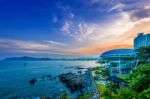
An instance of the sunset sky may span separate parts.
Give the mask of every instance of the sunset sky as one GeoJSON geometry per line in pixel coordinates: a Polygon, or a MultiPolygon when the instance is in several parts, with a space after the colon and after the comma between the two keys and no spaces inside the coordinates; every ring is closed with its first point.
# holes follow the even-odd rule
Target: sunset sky
{"type": "Polygon", "coordinates": [[[150,33],[150,0],[0,0],[0,58],[4,57],[21,56],[51,57],[92,57],[99,56],[103,52],[107,50],[119,48],[132,48],[133,44],[133,40],[139,32],[150,33]]]}

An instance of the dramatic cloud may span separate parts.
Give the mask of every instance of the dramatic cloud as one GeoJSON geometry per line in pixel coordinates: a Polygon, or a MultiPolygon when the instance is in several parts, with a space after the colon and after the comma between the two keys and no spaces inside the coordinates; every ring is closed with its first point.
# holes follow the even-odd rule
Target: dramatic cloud
{"type": "Polygon", "coordinates": [[[69,34],[67,36],[73,37],[76,41],[83,42],[89,43],[88,42],[88,41],[93,43],[93,42],[96,43],[102,43],[112,40],[111,38],[107,39],[109,36],[114,37],[118,36],[119,35],[121,34],[119,33],[123,33],[125,32],[135,24],[130,20],[130,16],[126,13],[123,12],[119,14],[117,19],[116,20],[112,20],[106,24],[107,23],[93,23],[81,22],[77,23],[69,22],[68,21],[64,23],[64,25],[61,30],[63,30],[62,32],[69,34]]]}
{"type": "MultiPolygon", "coordinates": [[[[12,12],[17,12],[13,14],[12,13],[8,14],[4,13],[0,17],[0,21],[2,22],[0,26],[0,35],[1,37],[0,42],[1,54],[6,53],[20,53],[20,55],[24,53],[34,54],[41,55],[48,55],[55,54],[62,55],[93,56],[97,56],[104,51],[119,48],[133,48],[133,40],[139,32],[150,33],[150,0],[53,0],[49,2],[40,0],[38,0],[40,7],[37,5],[34,7],[29,5],[28,9],[26,5],[19,6],[20,8],[23,6],[25,7],[20,10],[13,9],[14,6],[9,5],[6,11],[0,11],[3,12],[8,12],[12,7],[12,12]],[[12,17],[7,18],[12,14],[12,17]],[[7,38],[9,39],[2,39],[7,38]]],[[[7,8],[1,4],[0,5],[4,10],[7,8]]],[[[31,0],[24,0],[27,2],[34,2],[31,0]]]]}
{"type": "Polygon", "coordinates": [[[99,52],[103,52],[107,50],[122,48],[133,48],[133,43],[134,37],[136,37],[138,33],[144,32],[145,33],[150,33],[150,27],[149,29],[150,23],[150,18],[146,18],[148,19],[143,19],[138,21],[134,23],[133,24],[130,28],[126,28],[126,31],[121,31],[120,29],[120,34],[116,36],[118,37],[113,36],[109,36],[106,38],[108,41],[107,43],[105,39],[101,39],[101,40],[105,40],[105,42],[101,43],[100,41],[99,43],[84,47],[76,49],[74,50],[80,52],[84,55],[91,55],[95,54],[96,55],[101,53],[99,52]]]}
{"type": "Polygon", "coordinates": [[[111,21],[112,22],[104,23],[92,23],[80,22],[77,24],[73,24],[73,21],[72,23],[68,29],[69,30],[67,30],[69,34],[67,36],[73,37],[76,41],[77,43],[76,45],[77,47],[71,51],[74,52],[78,52],[82,54],[83,55],[97,55],[107,50],[115,49],[120,48],[132,48],[133,46],[133,40],[135,36],[136,38],[137,33],[141,32],[150,33],[150,27],[149,29],[150,24],[150,20],[149,18],[145,18],[135,21],[131,20],[130,15],[130,13],[125,12],[121,11],[117,16],[116,19],[111,21]],[[78,43],[81,44],[82,42],[82,47],[77,45],[78,43]],[[72,28],[76,28],[74,32],[72,28]]]}
{"type": "Polygon", "coordinates": [[[128,1],[128,0],[125,2],[121,2],[124,4],[123,11],[125,11],[129,13],[131,17],[131,19],[136,20],[144,18],[150,17],[150,10],[149,5],[150,7],[150,1],[148,0],[140,0],[136,1],[138,0],[128,1]]]}

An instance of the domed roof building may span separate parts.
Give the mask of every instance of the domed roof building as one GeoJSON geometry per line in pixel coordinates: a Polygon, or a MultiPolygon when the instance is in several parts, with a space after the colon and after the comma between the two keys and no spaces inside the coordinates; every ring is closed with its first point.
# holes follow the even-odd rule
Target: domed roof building
{"type": "Polygon", "coordinates": [[[110,50],[105,52],[100,55],[100,62],[104,63],[106,65],[104,66],[109,66],[110,68],[111,73],[116,74],[129,74],[134,67],[135,69],[135,67],[137,63],[137,59],[136,52],[132,49],[113,49],[115,50],[110,50]]]}
{"type": "Polygon", "coordinates": [[[110,50],[105,52],[100,55],[103,56],[111,56],[114,55],[112,56],[118,55],[116,56],[121,55],[136,55],[135,51],[132,49],[113,49],[115,50],[110,50]]]}
{"type": "Polygon", "coordinates": [[[116,49],[110,50],[105,52],[100,55],[99,62],[104,63],[104,67],[109,67],[111,71],[111,73],[112,73],[119,74],[117,73],[123,74],[127,74],[131,72],[132,72],[133,69],[137,66],[138,62],[137,55],[135,51],[137,49],[144,46],[150,46],[150,34],[146,34],[140,33],[137,35],[138,36],[134,38],[134,49],[116,49]]]}

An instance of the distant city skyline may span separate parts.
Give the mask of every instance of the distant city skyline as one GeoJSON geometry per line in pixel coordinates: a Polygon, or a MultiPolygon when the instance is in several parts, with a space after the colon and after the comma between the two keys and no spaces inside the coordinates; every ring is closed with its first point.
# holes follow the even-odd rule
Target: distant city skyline
{"type": "Polygon", "coordinates": [[[134,37],[136,37],[138,33],[150,33],[150,0],[1,0],[0,3],[0,58],[7,57],[19,56],[52,57],[88,57],[99,56],[103,52],[107,50],[115,49],[120,48],[133,48],[133,43],[134,37]]]}

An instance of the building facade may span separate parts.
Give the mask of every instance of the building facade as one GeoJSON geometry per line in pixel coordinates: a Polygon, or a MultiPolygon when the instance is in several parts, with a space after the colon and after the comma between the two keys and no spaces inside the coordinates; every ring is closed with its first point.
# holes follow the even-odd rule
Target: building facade
{"type": "Polygon", "coordinates": [[[133,69],[136,68],[137,64],[138,66],[138,61],[137,57],[136,50],[137,49],[141,47],[148,46],[150,46],[150,34],[146,34],[140,33],[136,36],[138,37],[135,37],[134,42],[134,49],[116,49],[107,51],[101,54],[100,57],[99,61],[103,63],[104,63],[104,68],[105,66],[109,67],[110,73],[119,74],[130,74],[128,73],[132,72],[133,69]]]}
{"type": "Polygon", "coordinates": [[[132,49],[115,49],[113,50],[107,51],[102,54],[101,53],[100,60],[100,61],[104,63],[105,66],[109,66],[110,72],[112,74],[116,74],[114,75],[119,74],[129,74],[133,68],[135,68],[137,64],[137,59],[135,51],[132,49]]]}
{"type": "Polygon", "coordinates": [[[150,46],[150,34],[147,34],[139,33],[137,37],[135,37],[134,42],[134,49],[138,49],[138,48],[146,46],[150,46]]]}

